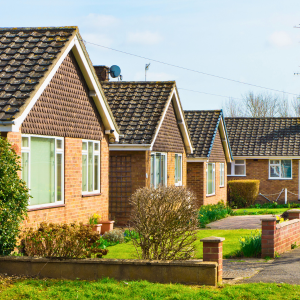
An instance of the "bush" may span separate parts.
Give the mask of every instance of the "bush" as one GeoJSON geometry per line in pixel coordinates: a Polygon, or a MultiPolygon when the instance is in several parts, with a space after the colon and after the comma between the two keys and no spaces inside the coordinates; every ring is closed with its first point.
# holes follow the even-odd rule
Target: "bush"
{"type": "Polygon", "coordinates": [[[37,229],[29,228],[24,231],[20,236],[21,241],[20,250],[26,255],[31,256],[59,258],[85,258],[94,255],[99,258],[108,253],[108,250],[102,250],[99,239],[100,235],[96,232],[92,230],[92,225],[86,225],[73,223],[69,224],[65,224],[41,223],[37,229]]]}
{"type": "Polygon", "coordinates": [[[132,240],[133,239],[137,239],[139,238],[139,234],[134,230],[130,230],[126,229],[124,232],[124,237],[125,243],[126,243],[132,240]]]}
{"type": "Polygon", "coordinates": [[[226,207],[223,202],[219,202],[218,204],[214,205],[203,205],[199,210],[198,217],[199,225],[201,228],[205,228],[207,224],[221,219],[226,217],[229,215],[234,215],[233,211],[230,207],[226,207]]]}
{"type": "Polygon", "coordinates": [[[258,180],[230,180],[232,181],[228,181],[229,190],[230,202],[231,206],[236,206],[239,208],[247,207],[254,204],[259,192],[259,187],[260,181],[258,180]]]}
{"type": "Polygon", "coordinates": [[[132,207],[131,218],[132,225],[134,229],[139,235],[139,239],[131,239],[137,250],[138,256],[144,259],[166,260],[183,259],[187,259],[193,256],[195,248],[194,243],[196,239],[197,219],[197,214],[194,195],[183,187],[169,186],[160,186],[157,188],[142,188],[136,191],[132,196],[130,202],[132,207]]]}
{"type": "Polygon", "coordinates": [[[261,232],[257,229],[256,231],[252,232],[250,236],[248,236],[240,238],[240,251],[243,256],[248,257],[260,257],[261,253],[261,232]]]}
{"type": "Polygon", "coordinates": [[[123,243],[124,241],[124,234],[122,230],[118,229],[114,229],[114,230],[109,231],[105,233],[102,237],[104,239],[111,243],[117,244],[119,243],[123,243]]]}
{"type": "Polygon", "coordinates": [[[0,255],[8,255],[13,251],[16,245],[20,224],[24,219],[26,215],[29,197],[28,189],[24,181],[20,180],[18,173],[21,169],[19,162],[19,158],[6,140],[0,138],[0,225],[0,255]]]}

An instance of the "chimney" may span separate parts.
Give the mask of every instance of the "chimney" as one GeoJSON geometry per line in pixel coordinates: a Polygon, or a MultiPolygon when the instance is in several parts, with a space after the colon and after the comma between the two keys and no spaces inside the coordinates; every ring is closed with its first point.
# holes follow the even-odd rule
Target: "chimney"
{"type": "Polygon", "coordinates": [[[100,82],[101,81],[109,81],[109,67],[105,66],[94,66],[95,71],[97,76],[100,82]]]}

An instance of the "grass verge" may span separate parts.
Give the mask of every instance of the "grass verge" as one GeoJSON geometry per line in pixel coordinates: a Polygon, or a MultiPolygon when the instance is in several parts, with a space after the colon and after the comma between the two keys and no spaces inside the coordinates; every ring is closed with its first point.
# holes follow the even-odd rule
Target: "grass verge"
{"type": "Polygon", "coordinates": [[[279,215],[289,209],[287,208],[243,208],[235,210],[234,211],[234,215],[259,215],[270,214],[279,215]]]}

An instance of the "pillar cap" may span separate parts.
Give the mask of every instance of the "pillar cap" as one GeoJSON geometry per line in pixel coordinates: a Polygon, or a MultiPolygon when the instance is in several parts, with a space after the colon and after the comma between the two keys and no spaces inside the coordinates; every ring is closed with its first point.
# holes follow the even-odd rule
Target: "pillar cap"
{"type": "Polygon", "coordinates": [[[202,242],[212,242],[219,243],[224,241],[226,239],[222,237],[218,237],[212,236],[211,237],[207,237],[200,240],[202,242]]]}
{"type": "Polygon", "coordinates": [[[266,218],[260,220],[262,221],[275,221],[278,219],[275,217],[270,217],[266,218]]]}
{"type": "Polygon", "coordinates": [[[289,210],[286,212],[290,213],[291,212],[296,213],[300,213],[300,209],[293,209],[289,210]]]}

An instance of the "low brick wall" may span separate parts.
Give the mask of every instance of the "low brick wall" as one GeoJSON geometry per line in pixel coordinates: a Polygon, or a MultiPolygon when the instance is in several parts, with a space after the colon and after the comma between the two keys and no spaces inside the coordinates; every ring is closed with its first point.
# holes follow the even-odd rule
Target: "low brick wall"
{"type": "Polygon", "coordinates": [[[274,217],[262,220],[262,256],[263,258],[268,256],[274,258],[276,253],[280,254],[285,252],[291,250],[291,245],[295,243],[300,244],[300,210],[289,210],[289,220],[282,223],[276,224],[276,218],[274,217]]]}
{"type": "Polygon", "coordinates": [[[72,260],[61,260],[40,258],[20,257],[0,257],[0,273],[6,273],[9,275],[23,275],[44,278],[67,279],[73,280],[77,279],[88,280],[95,280],[107,277],[114,278],[118,280],[146,280],[150,282],[169,283],[177,283],[195,285],[206,285],[217,286],[217,272],[218,264],[214,262],[184,261],[159,261],[137,260],[92,259],[72,260]]]}

